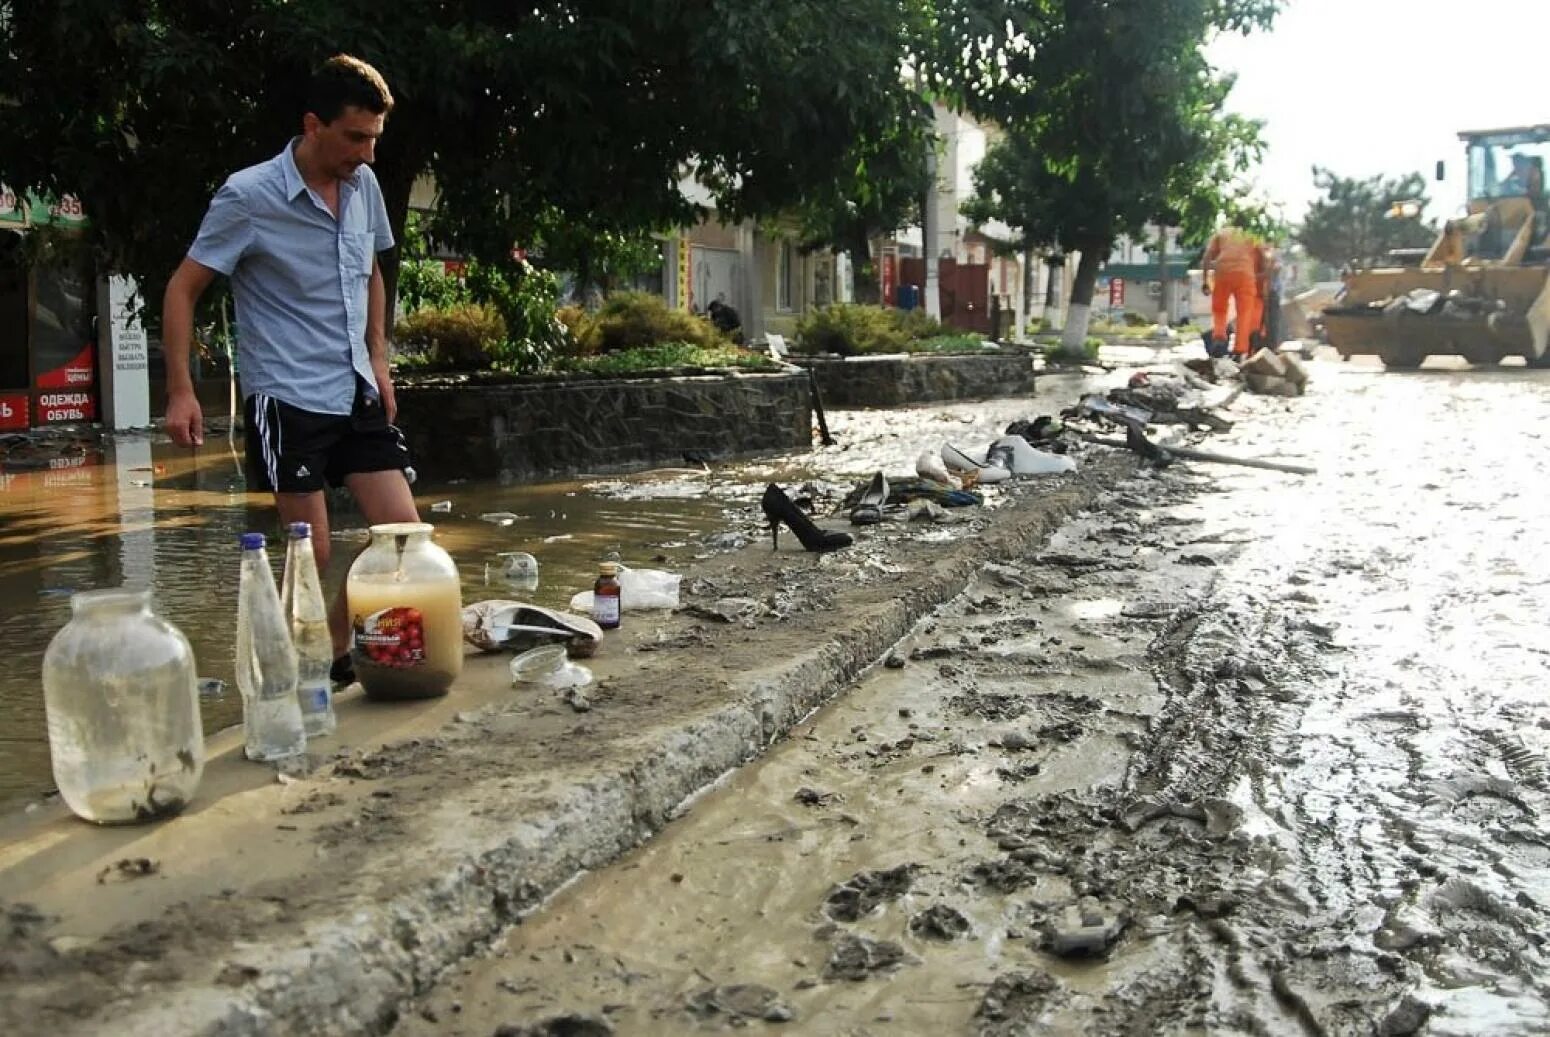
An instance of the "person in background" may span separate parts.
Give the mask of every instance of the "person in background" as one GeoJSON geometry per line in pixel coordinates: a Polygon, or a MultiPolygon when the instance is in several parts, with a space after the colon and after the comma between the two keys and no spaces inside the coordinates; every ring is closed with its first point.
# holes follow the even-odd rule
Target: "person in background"
{"type": "Polygon", "coordinates": [[[1284,284],[1283,271],[1277,250],[1265,247],[1262,251],[1264,265],[1259,284],[1261,319],[1259,323],[1260,344],[1263,348],[1278,349],[1281,341],[1281,312],[1284,284]]]}
{"type": "Polygon", "coordinates": [[[731,338],[735,342],[741,343],[741,321],[740,316],[735,309],[726,303],[720,296],[711,301],[707,308],[706,315],[713,325],[731,338]]]}
{"type": "Polygon", "coordinates": [[[1225,356],[1228,351],[1228,304],[1233,303],[1236,328],[1231,344],[1231,354],[1240,359],[1249,355],[1252,332],[1260,323],[1259,285],[1265,265],[1264,251],[1254,237],[1240,229],[1227,227],[1213,235],[1207,247],[1203,262],[1203,291],[1212,297],[1212,341],[1207,343],[1208,355],[1225,356]]]}
{"type": "MultiPolygon", "coordinates": [[[[311,81],[300,132],[274,158],[232,174],[213,198],[189,252],[169,281],[164,297],[163,326],[168,395],[166,428],[176,444],[197,446],[203,442],[203,419],[188,367],[196,301],[217,275],[229,277],[236,306],[238,367],[245,403],[246,453],[252,486],[273,493],[281,523],[310,522],[320,572],[328,562],[331,544],[325,486],[345,486],[369,524],[419,520],[410,488],[410,455],[395,421],[397,408],[387,355],[385,288],[376,255],[395,246],[381,190],[370,167],[394,101],[380,73],[361,60],[342,54],[325,61],[311,81]]],[[[353,681],[348,618],[342,589],[328,616],[336,657],[331,677],[340,684],[353,681]]]]}

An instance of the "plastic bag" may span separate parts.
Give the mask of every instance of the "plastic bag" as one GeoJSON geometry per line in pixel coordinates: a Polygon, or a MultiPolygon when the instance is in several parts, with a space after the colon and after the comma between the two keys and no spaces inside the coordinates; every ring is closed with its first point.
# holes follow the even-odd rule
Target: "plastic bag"
{"type": "MultiPolygon", "coordinates": [[[[620,586],[621,610],[675,609],[680,603],[679,587],[681,579],[679,574],[653,569],[632,569],[620,564],[618,576],[620,586]]],[[[570,609],[590,615],[593,593],[589,590],[577,594],[570,600],[570,609]]]]}

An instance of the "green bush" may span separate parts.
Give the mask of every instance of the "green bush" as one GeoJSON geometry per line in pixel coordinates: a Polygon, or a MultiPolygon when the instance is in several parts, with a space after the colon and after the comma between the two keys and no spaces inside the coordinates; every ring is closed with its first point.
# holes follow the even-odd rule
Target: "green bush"
{"type": "Polygon", "coordinates": [[[465,279],[471,298],[498,311],[506,326],[506,338],[491,354],[496,365],[518,373],[540,369],[551,357],[566,350],[569,336],[556,315],[560,290],[558,279],[553,273],[520,261],[514,269],[504,269],[470,261],[465,279]]]}
{"type": "Polygon", "coordinates": [[[1155,322],[1155,318],[1135,311],[1126,310],[1123,315],[1123,322],[1126,326],[1134,328],[1150,328],[1155,322]]]}
{"type": "Polygon", "coordinates": [[[724,348],[730,345],[730,340],[705,318],[670,307],[662,297],[640,292],[620,292],[609,296],[602,307],[581,325],[581,333],[576,338],[580,351],[608,353],[672,343],[684,343],[704,349],[724,348]]]}
{"type": "Polygon", "coordinates": [[[907,349],[913,352],[955,353],[983,351],[988,345],[983,335],[975,332],[956,332],[937,335],[917,340],[908,344],[907,349]]]}
{"type": "Polygon", "coordinates": [[[905,311],[861,304],[838,303],[808,311],[797,324],[798,350],[807,353],[832,353],[843,355],[862,353],[888,353],[904,351],[910,338],[903,329],[899,315],[905,311]]]}
{"type": "Polygon", "coordinates": [[[953,333],[938,320],[929,316],[922,307],[909,310],[895,309],[890,311],[902,332],[910,339],[929,339],[953,333]]]}
{"type": "Polygon", "coordinates": [[[446,273],[444,264],[438,260],[407,260],[400,264],[397,286],[397,297],[407,314],[423,308],[446,309],[473,300],[462,278],[446,273]]]}
{"type": "Polygon", "coordinates": [[[500,313],[491,306],[463,302],[445,309],[424,307],[408,315],[395,329],[395,340],[412,355],[418,353],[421,359],[408,365],[448,370],[474,370],[488,367],[502,355],[507,343],[507,327],[500,313]]]}
{"type": "Polygon", "coordinates": [[[638,347],[590,356],[572,356],[559,358],[551,366],[552,371],[561,372],[619,376],[666,369],[689,368],[735,368],[751,370],[773,370],[777,367],[768,356],[728,345],[721,345],[707,348],[690,342],[667,342],[650,346],[638,347]]]}

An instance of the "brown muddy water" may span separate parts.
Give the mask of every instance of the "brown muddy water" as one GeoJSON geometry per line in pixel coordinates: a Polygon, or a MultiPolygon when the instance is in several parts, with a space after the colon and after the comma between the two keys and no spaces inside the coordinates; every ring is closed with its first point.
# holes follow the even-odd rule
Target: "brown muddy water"
{"type": "Polygon", "coordinates": [[[757,761],[686,806],[686,815],[636,853],[571,885],[486,952],[467,961],[402,1017],[397,1035],[678,1034],[773,1024],[797,1034],[1542,1034],[1550,1031],[1550,645],[1543,633],[1550,597],[1542,471],[1550,438],[1550,377],[1521,371],[1392,373],[1336,363],[1316,365],[1315,392],[1299,401],[1244,399],[1233,409],[1240,425],[1210,448],[1315,463],[1321,474],[1305,479],[1224,467],[1141,474],[1019,566],[993,567],[898,646],[891,660],[757,761]]]}
{"type": "MultiPolygon", "coordinates": [[[[232,681],[238,533],[255,529],[271,533],[271,561],[279,572],[278,527],[268,495],[247,493],[237,454],[224,438],[213,435],[200,451],[181,450],[162,438],[123,437],[88,452],[63,451],[58,469],[0,472],[0,634],[9,650],[8,664],[0,674],[0,811],[14,808],[52,788],[40,685],[41,660],[49,640],[69,619],[72,592],[130,584],[154,588],[157,610],[190,638],[201,675],[226,682],[225,694],[201,702],[207,732],[241,722],[241,702],[232,681]]],[[[626,475],[580,476],[572,481],[526,486],[424,480],[414,488],[421,517],[437,526],[437,541],[453,555],[462,574],[464,602],[501,596],[564,608],[574,593],[590,588],[599,559],[616,552],[627,565],[683,570],[697,556],[734,549],[762,536],[757,499],[767,481],[810,485],[820,505],[836,503],[854,482],[879,468],[908,473],[919,450],[949,441],[982,446],[1010,421],[1040,412],[1025,400],[828,415],[838,445],[702,470],[670,469],[626,475]],[[514,590],[499,579],[501,552],[529,552],[540,561],[540,585],[534,592],[514,590]]],[[[346,495],[333,497],[335,557],[325,578],[331,596],[367,536],[346,495]]],[[[1083,382],[1060,376],[1041,382],[1040,399],[1068,402],[1083,382]]]]}

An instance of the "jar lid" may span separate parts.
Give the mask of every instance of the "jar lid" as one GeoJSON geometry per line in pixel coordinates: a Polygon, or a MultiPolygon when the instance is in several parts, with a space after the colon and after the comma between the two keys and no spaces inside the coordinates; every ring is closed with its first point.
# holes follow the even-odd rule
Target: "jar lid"
{"type": "Polygon", "coordinates": [[[310,538],[311,534],[311,523],[298,521],[288,525],[288,532],[291,538],[296,539],[310,538]]]}
{"type": "Polygon", "coordinates": [[[619,564],[614,562],[602,562],[599,567],[599,571],[601,575],[609,576],[613,576],[617,575],[619,568],[619,564]]]}
{"type": "Polygon", "coordinates": [[[242,533],[239,539],[240,546],[244,550],[253,550],[265,548],[266,540],[264,533],[252,532],[242,533]]]}
{"type": "Polygon", "coordinates": [[[431,534],[435,528],[429,523],[419,522],[396,522],[371,525],[368,530],[372,536],[407,536],[417,534],[431,534]]]}

